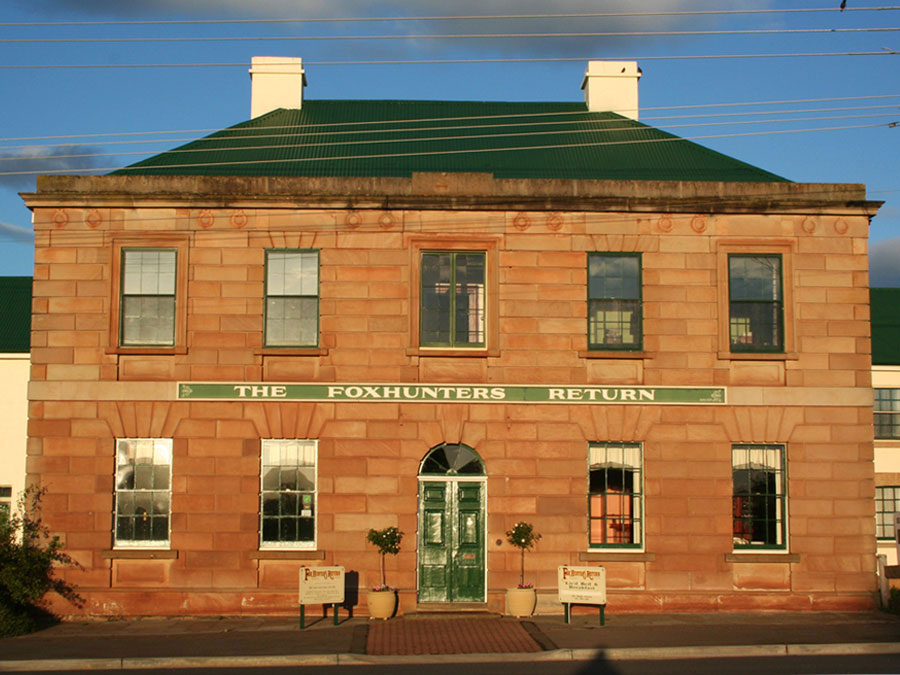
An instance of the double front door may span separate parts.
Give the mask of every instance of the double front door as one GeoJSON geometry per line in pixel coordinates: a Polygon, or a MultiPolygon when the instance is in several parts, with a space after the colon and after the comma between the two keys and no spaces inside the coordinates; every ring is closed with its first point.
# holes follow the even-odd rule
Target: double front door
{"type": "Polygon", "coordinates": [[[419,602],[485,602],[485,481],[458,479],[435,480],[421,479],[419,485],[419,539],[418,543],[419,571],[419,602]]]}

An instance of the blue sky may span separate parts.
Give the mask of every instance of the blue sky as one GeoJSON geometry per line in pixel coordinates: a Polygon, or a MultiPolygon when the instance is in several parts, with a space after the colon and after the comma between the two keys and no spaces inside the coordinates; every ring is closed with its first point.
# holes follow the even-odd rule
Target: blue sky
{"type": "Polygon", "coordinates": [[[839,0],[800,1],[610,0],[453,0],[367,0],[55,0],[4,0],[0,9],[0,183],[0,275],[31,275],[33,260],[30,215],[17,193],[34,189],[34,173],[116,168],[249,118],[251,56],[302,56],[309,84],[304,96],[319,99],[412,99],[581,101],[581,78],[588,59],[637,60],[644,74],[640,84],[641,120],[799,182],[866,183],[870,199],[886,202],[871,227],[872,286],[900,286],[900,54],[900,10],[864,11],[864,7],[890,6],[849,0],[847,11],[837,11],[839,0]],[[487,63],[370,64],[378,60],[517,60],[487,63]],[[601,13],[607,16],[505,18],[512,14],[565,14],[601,13]],[[93,22],[89,25],[8,25],[30,23],[93,22]],[[323,21],[324,19],[392,18],[388,21],[323,21]],[[708,10],[740,12],[728,14],[678,14],[708,10]],[[157,24],[152,21],[198,21],[202,23],[157,24]],[[208,20],[243,20],[239,23],[212,23],[208,20]],[[442,20],[397,19],[437,16],[442,20]],[[692,58],[712,55],[744,58],[692,58]],[[457,37],[488,33],[495,37],[457,37]]]}

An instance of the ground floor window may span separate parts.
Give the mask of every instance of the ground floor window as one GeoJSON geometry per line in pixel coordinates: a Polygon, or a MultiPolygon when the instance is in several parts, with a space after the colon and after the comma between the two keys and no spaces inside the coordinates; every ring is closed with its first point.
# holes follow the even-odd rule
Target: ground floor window
{"type": "Polygon", "coordinates": [[[12,486],[0,486],[0,524],[8,523],[12,508],[11,502],[12,494],[12,486]]]}
{"type": "Polygon", "coordinates": [[[172,439],[130,438],[116,440],[117,457],[115,507],[115,546],[131,546],[168,547],[170,540],[172,439]]]}
{"type": "Polygon", "coordinates": [[[263,439],[262,446],[260,529],[260,546],[266,548],[278,547],[313,549],[316,545],[317,443],[313,440],[263,439]]]}
{"type": "Polygon", "coordinates": [[[778,445],[741,444],[733,446],[732,458],[733,464],[733,540],[735,549],[767,548],[782,549],[786,547],[786,510],[785,505],[786,483],[785,452],[784,446],[778,445]]]}
{"type": "Polygon", "coordinates": [[[589,450],[589,547],[636,547],[642,544],[642,478],[641,445],[634,443],[590,443],[589,450]]]}
{"type": "Polygon", "coordinates": [[[879,486],[875,488],[876,535],[877,539],[894,540],[894,516],[900,509],[900,486],[879,486]]]}

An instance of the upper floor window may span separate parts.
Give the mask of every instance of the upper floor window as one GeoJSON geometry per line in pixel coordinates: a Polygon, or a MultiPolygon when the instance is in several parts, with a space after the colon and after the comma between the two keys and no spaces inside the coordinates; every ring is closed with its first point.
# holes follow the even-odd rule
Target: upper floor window
{"type": "Polygon", "coordinates": [[[874,409],[874,438],[879,439],[900,439],[900,389],[878,388],[875,390],[874,409]]]}
{"type": "Polygon", "coordinates": [[[142,248],[123,248],[121,266],[121,310],[120,345],[125,346],[171,346],[175,345],[176,303],[176,267],[177,251],[173,248],[150,249],[142,248]]]}
{"type": "Polygon", "coordinates": [[[129,438],[116,440],[117,459],[115,505],[115,545],[120,546],[148,546],[167,547],[170,541],[171,479],[173,440],[169,439],[149,438],[129,438]]]}
{"type": "Polygon", "coordinates": [[[318,343],[319,292],[319,251],[283,250],[267,250],[266,255],[266,291],[265,347],[315,347],[318,343]]]}
{"type": "Polygon", "coordinates": [[[894,540],[894,516],[900,509],[900,486],[876,486],[875,492],[876,534],[877,539],[888,540],[894,540]]]}
{"type": "Polygon", "coordinates": [[[641,350],[643,341],[642,328],[642,286],[640,254],[590,253],[588,259],[588,349],[641,350]]]}
{"type": "Polygon", "coordinates": [[[462,348],[484,347],[486,343],[486,252],[453,251],[429,252],[423,251],[421,255],[420,332],[420,346],[462,348]]]}
{"type": "Polygon", "coordinates": [[[641,445],[634,443],[592,443],[589,447],[589,546],[594,547],[636,547],[642,543],[642,468],[641,445]]]}
{"type": "Polygon", "coordinates": [[[785,348],[784,331],[784,307],[782,285],[782,260],[780,255],[730,254],[728,258],[729,298],[729,326],[730,348],[732,352],[783,352],[785,348]]]}
{"type": "Polygon", "coordinates": [[[735,549],[775,548],[786,549],[786,474],[784,445],[733,445],[732,457],[733,463],[733,540],[735,549]]]}
{"type": "Polygon", "coordinates": [[[267,547],[316,548],[317,443],[313,440],[285,440],[264,439],[261,443],[262,448],[260,546],[267,547]]]}

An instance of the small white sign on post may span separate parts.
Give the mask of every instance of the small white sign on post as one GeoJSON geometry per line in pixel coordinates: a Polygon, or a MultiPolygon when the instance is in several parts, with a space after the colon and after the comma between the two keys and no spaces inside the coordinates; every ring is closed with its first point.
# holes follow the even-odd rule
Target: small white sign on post
{"type": "Polygon", "coordinates": [[[564,603],[605,605],[607,601],[606,592],[606,572],[604,567],[576,567],[563,565],[558,567],[558,582],[559,602],[564,603]]]}
{"type": "Polygon", "coordinates": [[[331,604],[340,604],[344,602],[345,580],[343,566],[333,566],[331,567],[301,567],[299,581],[299,601],[300,605],[331,604]]]}

